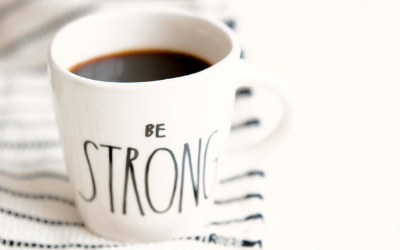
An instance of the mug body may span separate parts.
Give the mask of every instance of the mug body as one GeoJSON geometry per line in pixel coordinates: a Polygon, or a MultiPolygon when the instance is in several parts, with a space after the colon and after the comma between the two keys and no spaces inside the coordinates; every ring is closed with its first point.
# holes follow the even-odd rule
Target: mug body
{"type": "Polygon", "coordinates": [[[230,71],[239,59],[239,47],[230,30],[222,24],[175,9],[150,9],[142,8],[104,12],[85,17],[67,25],[55,37],[49,50],[49,64],[53,93],[53,101],[71,183],[73,185],[76,204],[84,224],[91,230],[99,235],[122,240],[149,241],[188,236],[201,231],[207,221],[207,214],[211,204],[215,185],[218,180],[217,169],[223,167],[224,154],[230,131],[230,124],[236,87],[234,76],[230,71]],[[103,82],[80,77],[68,71],[71,67],[86,60],[110,53],[137,49],[160,49],[188,53],[211,63],[211,67],[190,75],[157,81],[125,83],[121,82],[103,82]]]}

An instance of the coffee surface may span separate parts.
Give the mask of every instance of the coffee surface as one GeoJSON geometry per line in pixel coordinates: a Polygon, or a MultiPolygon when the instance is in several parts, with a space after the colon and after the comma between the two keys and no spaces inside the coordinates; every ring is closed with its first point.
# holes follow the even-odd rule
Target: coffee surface
{"type": "Polygon", "coordinates": [[[190,55],[181,53],[159,50],[148,50],[144,51],[130,51],[102,56],[77,64],[70,69],[71,72],[83,77],[95,80],[114,82],[139,82],[152,81],[173,78],[187,75],[195,73],[205,69],[211,66],[209,63],[190,55]]]}

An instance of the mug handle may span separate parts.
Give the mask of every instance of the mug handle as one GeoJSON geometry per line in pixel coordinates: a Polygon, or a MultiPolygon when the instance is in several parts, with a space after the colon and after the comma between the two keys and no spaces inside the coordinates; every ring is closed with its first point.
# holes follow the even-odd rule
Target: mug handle
{"type": "Polygon", "coordinates": [[[229,139],[228,148],[229,151],[239,149],[247,148],[261,143],[274,134],[281,136],[287,136],[291,129],[297,121],[298,114],[296,101],[297,99],[292,87],[284,81],[259,65],[241,59],[238,64],[238,68],[236,71],[239,81],[239,85],[252,88],[248,91],[238,91],[233,113],[231,134],[229,139]]]}

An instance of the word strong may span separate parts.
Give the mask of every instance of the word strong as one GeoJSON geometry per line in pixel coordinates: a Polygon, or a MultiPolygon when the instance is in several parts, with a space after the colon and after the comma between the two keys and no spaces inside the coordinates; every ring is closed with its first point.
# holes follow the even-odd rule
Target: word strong
{"type": "Polygon", "coordinates": [[[135,161],[141,157],[138,149],[129,147],[125,149],[121,147],[102,144],[97,144],[91,141],[85,141],[83,146],[91,178],[90,181],[92,185],[92,193],[89,197],[85,197],[80,191],[79,196],[86,202],[93,202],[97,197],[96,186],[100,184],[96,182],[93,171],[100,168],[93,168],[90,158],[95,156],[88,155],[88,148],[92,147],[96,150],[103,148],[108,149],[103,151],[108,153],[108,182],[100,185],[108,185],[108,192],[110,208],[110,212],[114,214],[114,192],[123,192],[122,209],[122,214],[127,214],[127,203],[128,183],[131,179],[137,205],[141,215],[145,217],[145,210],[143,204],[146,200],[152,212],[157,213],[165,213],[172,207],[175,195],[177,191],[179,171],[181,176],[180,180],[179,195],[179,206],[178,213],[182,212],[182,208],[184,188],[184,183],[189,180],[192,185],[194,200],[196,207],[199,203],[200,189],[200,176],[202,176],[203,187],[202,192],[205,199],[207,199],[205,184],[206,182],[206,164],[208,149],[213,136],[218,132],[216,131],[209,136],[204,149],[204,153],[202,153],[202,139],[200,138],[198,143],[197,168],[194,163],[196,159],[192,158],[192,152],[188,143],[183,144],[183,151],[182,162],[180,167],[174,153],[174,152],[167,148],[156,148],[147,158],[145,166],[136,166],[135,161]],[[150,192],[149,177],[152,164],[152,159],[161,151],[166,152],[172,160],[174,167],[173,188],[168,207],[161,211],[156,209],[153,204],[157,197],[151,197],[150,192]],[[123,190],[113,190],[113,173],[114,169],[113,158],[113,152],[117,150],[122,150],[126,151],[124,171],[123,190]],[[137,178],[141,178],[134,172],[139,168],[145,169],[144,180],[144,187],[137,186],[137,178]],[[190,171],[190,179],[185,181],[185,171],[190,171]],[[145,192],[145,197],[141,197],[139,191],[142,187],[145,192]],[[201,160],[203,160],[203,167],[201,172],[201,160]],[[195,175],[195,170],[198,174],[195,175]]]}

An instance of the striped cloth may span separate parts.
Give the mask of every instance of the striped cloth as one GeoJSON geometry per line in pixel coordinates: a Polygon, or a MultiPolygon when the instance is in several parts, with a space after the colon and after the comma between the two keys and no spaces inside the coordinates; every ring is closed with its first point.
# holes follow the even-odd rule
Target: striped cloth
{"type": "MultiPolygon", "coordinates": [[[[46,51],[53,35],[61,26],[78,17],[107,8],[112,8],[141,3],[136,1],[91,1],[1,0],[0,5],[0,248],[24,247],[29,248],[59,248],[78,249],[82,248],[135,249],[187,249],[218,248],[224,246],[262,248],[265,224],[263,204],[265,198],[262,192],[265,179],[265,174],[262,167],[237,165],[233,159],[228,159],[228,171],[222,171],[218,191],[215,196],[213,216],[212,220],[206,223],[202,235],[193,235],[183,238],[148,244],[139,244],[115,241],[100,237],[87,230],[79,217],[74,203],[72,189],[69,182],[51,103],[51,90],[46,69],[46,51]]],[[[232,133],[246,139],[247,131],[254,133],[263,128],[260,120],[243,112],[252,108],[251,100],[254,95],[252,89],[242,89],[237,92],[237,102],[235,115],[232,133]]],[[[226,8],[220,8],[226,1],[187,1],[159,1],[150,3],[173,5],[219,17],[233,28],[235,19],[226,14],[226,8]]]]}

